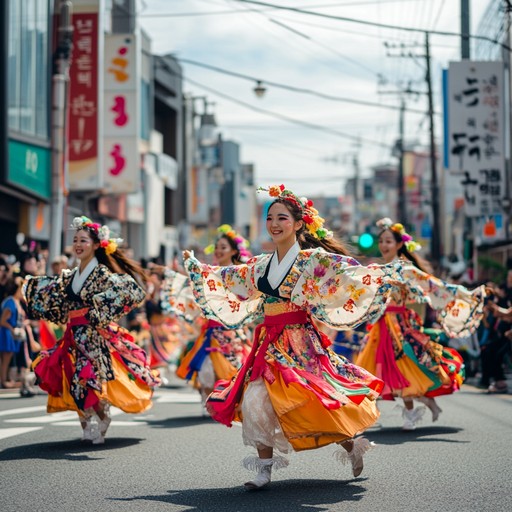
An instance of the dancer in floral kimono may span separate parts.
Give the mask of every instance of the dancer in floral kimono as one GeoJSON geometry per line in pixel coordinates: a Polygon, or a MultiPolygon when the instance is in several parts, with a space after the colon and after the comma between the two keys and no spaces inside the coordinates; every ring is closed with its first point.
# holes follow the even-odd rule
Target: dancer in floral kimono
{"type": "MultiPolygon", "coordinates": [[[[178,377],[191,381],[199,391],[204,405],[208,396],[213,390],[216,381],[220,379],[229,380],[234,376],[245,361],[250,351],[250,344],[243,326],[236,329],[228,329],[221,323],[212,319],[208,319],[191,349],[184,356],[176,372],[178,377]]],[[[185,276],[172,271],[167,271],[166,281],[164,285],[164,308],[173,313],[186,318],[193,318],[202,313],[194,301],[189,279],[185,276]]],[[[249,243],[229,225],[225,224],[218,228],[218,236],[215,244],[206,248],[205,253],[214,253],[216,264],[221,267],[229,265],[236,265],[247,261],[251,255],[248,250],[249,243]]],[[[252,318],[248,317],[245,325],[252,322],[252,318]]],[[[205,408],[204,414],[208,415],[205,408]]]]}
{"type": "Polygon", "coordinates": [[[231,427],[233,420],[242,422],[243,442],[257,450],[257,455],[244,459],[244,467],[257,470],[257,477],[245,484],[247,489],[260,489],[271,482],[271,468],[278,469],[289,464],[284,457],[275,453],[314,449],[333,443],[341,445],[339,453],[341,461],[351,461],[353,476],[357,477],[363,471],[363,454],[372,446],[366,438],[355,436],[374,424],[379,415],[375,402],[383,386],[382,381],[328,349],[330,340],[319,332],[312,322],[312,317],[337,329],[348,328],[378,317],[384,309],[387,286],[385,272],[376,266],[372,268],[361,266],[353,259],[343,255],[346,251],[323,226],[324,222],[311,202],[280,186],[271,186],[268,191],[273,200],[268,210],[266,228],[276,247],[275,253],[254,257],[244,265],[220,268],[202,264],[188,251],[184,251],[185,264],[190,276],[196,300],[207,318],[236,329],[248,316],[265,317],[255,330],[252,350],[245,364],[231,381],[219,381],[206,403],[214,420],[231,427]]]}
{"type": "Polygon", "coordinates": [[[83,432],[82,439],[101,445],[111,421],[109,406],[113,405],[128,413],[140,413],[151,407],[152,389],[160,383],[148,366],[145,352],[135,344],[127,331],[114,323],[144,300],[145,292],[138,281],[145,280],[143,270],[125,256],[117,246],[122,240],[111,238],[108,226],[100,226],[84,216],[74,218],[72,226],[75,230],[73,241],[73,251],[80,264],[76,268],[62,271],[60,275],[53,277],[29,277],[24,290],[30,317],[67,325],[65,335],[54,349],[42,352],[33,365],[41,388],[48,392],[47,412],[72,410],[78,413],[83,432]],[[91,422],[96,417],[96,426],[91,422]]]}
{"type": "Polygon", "coordinates": [[[404,402],[404,430],[414,430],[425,411],[424,407],[414,408],[413,398],[423,402],[432,411],[432,420],[436,421],[442,411],[433,397],[454,392],[463,383],[464,369],[462,356],[455,350],[441,345],[433,341],[423,331],[423,320],[413,308],[419,305],[428,305],[438,312],[438,322],[449,337],[465,337],[476,329],[483,315],[485,293],[482,287],[471,292],[459,285],[449,284],[431,275],[427,264],[415,253],[420,247],[405,230],[402,224],[394,223],[388,217],[377,222],[381,230],[378,240],[380,250],[386,263],[398,261],[405,262],[401,272],[397,273],[392,292],[392,301],[385,310],[385,314],[371,327],[364,346],[355,363],[381,378],[385,384],[381,397],[392,400],[400,396],[404,402]]]}

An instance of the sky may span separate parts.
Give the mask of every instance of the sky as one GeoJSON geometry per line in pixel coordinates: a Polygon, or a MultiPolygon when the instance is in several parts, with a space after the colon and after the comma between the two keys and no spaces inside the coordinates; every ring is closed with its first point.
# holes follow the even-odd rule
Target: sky
{"type": "MultiPolygon", "coordinates": [[[[181,63],[185,80],[184,92],[194,96],[207,96],[209,113],[214,113],[222,137],[240,143],[242,163],[254,163],[257,186],[282,182],[301,196],[342,196],[346,179],[354,175],[354,156],[359,163],[361,176],[371,176],[371,166],[397,161],[390,151],[398,136],[400,97],[406,100],[405,139],[427,144],[429,139],[425,74],[425,38],[423,34],[292,12],[234,0],[139,0],[139,23],[152,39],[152,53],[162,55],[172,53],[181,63]],[[267,89],[260,99],[252,92],[257,82],[253,79],[261,80],[267,89]],[[395,108],[363,105],[357,102],[375,103],[395,108]],[[289,88],[309,90],[310,94],[295,92],[289,88]],[[403,91],[408,88],[416,93],[403,96],[403,91]],[[322,96],[337,97],[337,102],[322,96]],[[210,69],[206,66],[217,68],[225,72],[210,69]]],[[[460,32],[460,0],[269,0],[275,5],[297,8],[321,14],[396,26],[441,31],[460,32]]],[[[451,36],[430,35],[430,48],[435,110],[441,114],[441,72],[451,60],[460,60],[460,38],[451,36]]],[[[473,34],[489,0],[470,0],[471,30],[473,34]]],[[[442,141],[442,116],[435,115],[436,140],[442,141]]],[[[204,103],[199,99],[195,104],[200,112],[204,103]]]]}

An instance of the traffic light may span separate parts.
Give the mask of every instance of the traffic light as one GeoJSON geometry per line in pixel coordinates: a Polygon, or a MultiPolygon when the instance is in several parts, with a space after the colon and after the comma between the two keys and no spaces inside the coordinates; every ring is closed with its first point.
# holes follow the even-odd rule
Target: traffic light
{"type": "Polygon", "coordinates": [[[373,235],[369,233],[364,233],[359,236],[358,243],[359,249],[364,252],[368,251],[369,250],[373,247],[375,241],[373,235]]]}

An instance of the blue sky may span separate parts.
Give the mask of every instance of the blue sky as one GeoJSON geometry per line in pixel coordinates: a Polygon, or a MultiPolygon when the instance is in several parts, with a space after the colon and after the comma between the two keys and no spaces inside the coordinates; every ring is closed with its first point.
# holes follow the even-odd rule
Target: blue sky
{"type": "MultiPolygon", "coordinates": [[[[372,27],[283,11],[231,0],[145,0],[140,2],[140,24],[152,39],[153,52],[159,54],[173,53],[178,58],[196,61],[251,77],[341,97],[396,106],[399,102],[399,92],[411,81],[411,88],[425,92],[423,36],[398,30],[372,27]],[[413,56],[400,57],[401,51],[413,56]]],[[[342,195],[344,181],[353,174],[352,157],[357,153],[363,175],[370,175],[370,166],[393,160],[388,147],[396,141],[399,111],[328,100],[269,86],[264,98],[257,98],[252,91],[254,83],[183,62],[184,76],[194,82],[184,82],[185,91],[195,96],[207,95],[224,138],[240,142],[242,161],[254,163],[258,186],[281,181],[301,195],[342,195]],[[296,125],[247,108],[217,95],[215,91],[255,107],[323,127],[329,132],[296,125]],[[359,146],[351,140],[332,131],[369,140],[359,146]]],[[[454,32],[459,32],[459,0],[275,0],[276,4],[328,14],[394,25],[454,32]]],[[[458,60],[460,54],[458,37],[431,36],[432,67],[436,107],[441,112],[440,73],[450,60],[458,60]]],[[[405,119],[406,137],[426,143],[428,139],[428,124],[424,114],[407,113],[405,119]]],[[[471,19],[473,32],[487,4],[487,0],[471,0],[471,19]]],[[[408,107],[426,112],[426,96],[422,94],[407,100],[408,107]]],[[[442,140],[441,117],[436,117],[436,139],[442,140]]]]}

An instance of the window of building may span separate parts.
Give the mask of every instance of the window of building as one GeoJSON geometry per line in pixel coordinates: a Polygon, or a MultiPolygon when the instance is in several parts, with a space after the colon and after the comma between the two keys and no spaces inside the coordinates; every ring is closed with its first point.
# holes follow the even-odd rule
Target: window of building
{"type": "Polygon", "coordinates": [[[9,0],[9,39],[8,62],[8,111],[9,129],[24,135],[45,139],[49,138],[48,110],[49,104],[48,70],[49,60],[48,52],[49,38],[49,0],[9,0]]]}

